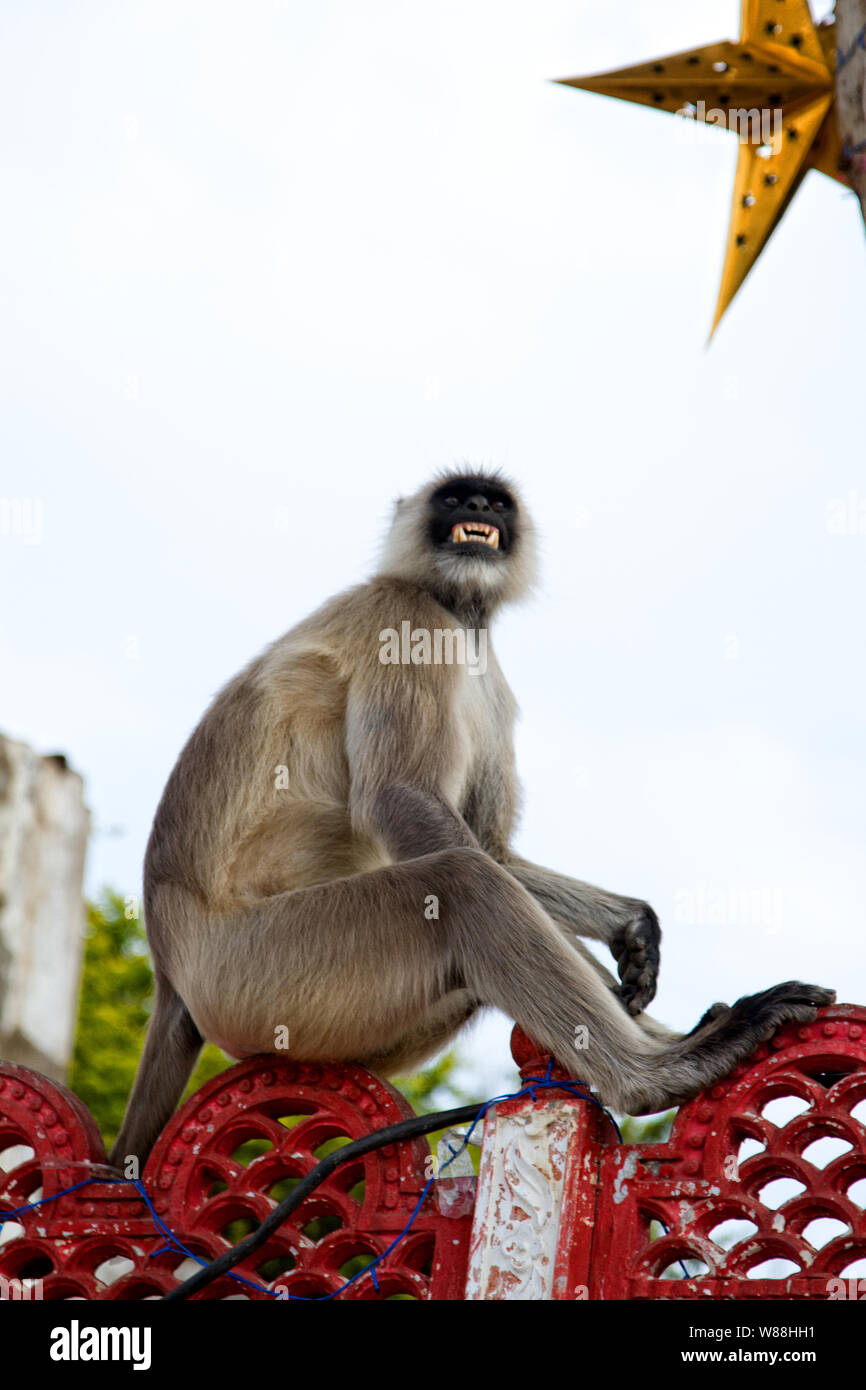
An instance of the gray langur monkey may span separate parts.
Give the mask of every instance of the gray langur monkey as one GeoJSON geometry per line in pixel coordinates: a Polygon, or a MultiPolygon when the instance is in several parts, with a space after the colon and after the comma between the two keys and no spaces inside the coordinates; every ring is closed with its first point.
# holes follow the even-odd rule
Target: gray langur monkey
{"type": "Polygon", "coordinates": [[[641,1014],[655,993],[661,931],[651,907],[527,862],[510,849],[518,796],[512,741],[515,701],[490,648],[483,663],[452,659],[483,634],[499,606],[526,593],[534,572],[534,529],[513,485],[499,475],[454,473],[399,502],[376,576],[332,599],[268,648],[218,694],[179,756],[156,813],[144,864],[145,915],[155,974],[155,1004],[134,1089],[111,1162],[136,1154],[142,1163],[175,1108],[205,1038],[236,1057],[278,1050],[278,1029],[288,1029],[288,1055],[304,1061],[357,1061],[383,1074],[414,1067],[446,1044],[481,1006],[496,1006],[597,1091],[604,1103],[626,1113],[654,1112],[681,1103],[720,1078],[787,1020],[810,1021],[834,992],[792,981],[708,1010],[689,1035],[674,1033],[641,1014]],[[618,962],[618,982],[579,940],[604,942],[618,962]],[[388,633],[410,639],[410,655],[387,660],[388,633]],[[587,1027],[588,1047],[576,1047],[578,1026],[587,1027]]]}

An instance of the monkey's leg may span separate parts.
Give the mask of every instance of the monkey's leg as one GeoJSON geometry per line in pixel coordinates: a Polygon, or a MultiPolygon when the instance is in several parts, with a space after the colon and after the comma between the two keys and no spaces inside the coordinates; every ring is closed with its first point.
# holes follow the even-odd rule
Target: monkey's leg
{"type": "Polygon", "coordinates": [[[110,1164],[122,1169],[130,1155],[139,1159],[138,1176],[156,1139],[174,1111],[195,1064],[203,1043],[203,1039],[182,1000],[166,978],[157,973],[155,1001],[137,1074],[120,1132],[109,1157],[110,1164]]]}
{"type": "MultiPolygon", "coordinates": [[[[447,1045],[467,1022],[478,1012],[479,1004],[467,991],[452,991],[429,1010],[412,1030],[395,1044],[390,1052],[356,1059],[372,1070],[386,1075],[413,1070],[447,1045]]],[[[570,945],[595,970],[615,998],[621,1002],[620,984],[579,940],[571,940],[570,945]]],[[[635,1020],[641,1030],[652,1036],[671,1042],[679,1039],[680,1035],[642,1012],[635,1020]]],[[[696,1032],[707,1020],[703,1019],[692,1031],[696,1032]]],[[[714,1005],[713,1009],[718,1010],[724,1006],[714,1005]]]]}
{"type": "Polygon", "coordinates": [[[368,873],[264,900],[239,914],[223,937],[210,936],[202,948],[211,963],[209,995],[202,992],[203,970],[190,958],[187,979],[177,981],[201,1032],[234,1053],[273,1050],[277,1029],[288,1028],[290,1054],[309,1060],[334,1060],[381,1055],[393,1047],[439,999],[456,988],[464,988],[482,1003],[498,1007],[568,1067],[595,1086],[604,1102],[630,1114],[656,1111],[684,1101],[723,1076],[785,1020],[811,1021],[819,1005],[832,1001],[832,992],[794,982],[741,1000],[722,1017],[710,1019],[691,1036],[670,1041],[642,1030],[588,963],[573,950],[530,895],[509,874],[481,851],[458,847],[368,873]],[[439,920],[426,921],[424,909],[432,894],[439,900],[439,920]]]}
{"type": "MultiPolygon", "coordinates": [[[[642,1029],[651,1036],[671,1042],[686,1036],[694,1036],[714,1019],[720,1018],[730,1011],[730,1005],[719,1002],[710,1006],[698,1022],[686,1035],[679,1034],[642,1012],[636,1015],[636,1021],[642,1029]]],[[[629,1006],[625,998],[625,987],[617,981],[611,973],[583,944],[569,923],[559,917],[551,919],[564,933],[572,948],[592,966],[614,996],[622,1001],[625,1006],[629,1006]]]]}
{"type": "MultiPolygon", "coordinates": [[[[579,939],[568,933],[566,937],[571,947],[592,967],[621,1007],[626,1007],[622,998],[622,988],[620,983],[613,975],[592,953],[579,939]]],[[[635,1023],[650,1036],[671,1043],[680,1039],[683,1035],[652,1018],[646,1012],[634,1016],[635,1023]]],[[[694,1034],[709,1021],[709,1017],[727,1006],[713,1005],[692,1030],[694,1034]]]]}
{"type": "MultiPolygon", "coordinates": [[[[413,1071],[446,1046],[478,1012],[480,1004],[467,991],[457,990],[448,994],[424,1015],[415,1027],[386,1053],[355,1059],[372,1070],[385,1075],[413,1071]]],[[[578,939],[573,939],[569,944],[598,974],[612,994],[622,1005],[620,984],[578,939]]],[[[644,1012],[634,1018],[640,1029],[653,1037],[672,1042],[680,1038],[680,1034],[651,1018],[644,1012]]],[[[696,1032],[707,1020],[705,1016],[692,1031],[696,1032]]],[[[715,1005],[712,1010],[719,1011],[727,1006],[715,1005]]]]}
{"type": "Polygon", "coordinates": [[[573,938],[581,936],[604,942],[616,958],[621,981],[620,994],[630,1013],[637,1014],[647,1006],[655,995],[660,958],[660,928],[656,914],[648,904],[640,900],[622,896],[547,869],[510,854],[503,862],[504,867],[528,890],[549,916],[573,938]]]}

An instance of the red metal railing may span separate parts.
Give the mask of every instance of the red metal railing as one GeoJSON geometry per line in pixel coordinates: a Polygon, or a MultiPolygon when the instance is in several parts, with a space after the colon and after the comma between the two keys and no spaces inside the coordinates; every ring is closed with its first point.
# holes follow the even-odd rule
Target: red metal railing
{"type": "MultiPolygon", "coordinates": [[[[837,1296],[839,1281],[866,1271],[866,1009],[835,1005],[806,1027],[788,1026],[723,1082],[679,1110],[669,1141],[652,1145],[620,1145],[606,1117],[588,1103],[550,1091],[507,1104],[532,1108],[562,1104],[580,1111],[570,1142],[559,1225],[553,1298],[825,1298],[837,1296]]],[[[258,1056],[211,1080],[179,1111],[162,1135],[141,1177],[155,1212],[177,1241],[168,1240],[135,1188],[96,1182],[65,1193],[106,1156],[88,1110],[65,1088],[26,1068],[0,1063],[0,1214],[42,1197],[54,1199],[0,1227],[0,1279],[18,1288],[39,1279],[42,1298],[137,1299],[160,1296],[196,1267],[180,1247],[208,1260],[220,1254],[267,1214],[292,1185],[312,1169],[329,1140],[351,1141],[412,1114],[406,1103],[387,1083],[356,1066],[323,1067],[258,1056]]],[[[327,1296],[388,1247],[410,1218],[430,1171],[428,1142],[419,1139],[373,1153],[336,1171],[268,1242],[235,1271],[263,1291],[223,1276],[195,1297],[272,1297],[274,1290],[309,1299],[327,1296]]],[[[439,1211],[435,1185],[411,1230],[376,1270],[339,1296],[352,1299],[463,1299],[473,1217],[439,1211]]],[[[515,1051],[527,1075],[545,1069],[528,1040],[516,1034],[515,1051]]]]}

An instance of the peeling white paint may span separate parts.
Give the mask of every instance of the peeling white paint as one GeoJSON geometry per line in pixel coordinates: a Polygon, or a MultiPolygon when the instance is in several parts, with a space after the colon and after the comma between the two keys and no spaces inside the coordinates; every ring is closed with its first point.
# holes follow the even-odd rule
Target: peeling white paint
{"type": "Polygon", "coordinates": [[[614,1203],[619,1204],[628,1196],[628,1190],[625,1184],[627,1180],[634,1177],[637,1171],[637,1154],[633,1152],[626,1152],[621,1168],[614,1181],[614,1188],[612,1196],[614,1203]]]}

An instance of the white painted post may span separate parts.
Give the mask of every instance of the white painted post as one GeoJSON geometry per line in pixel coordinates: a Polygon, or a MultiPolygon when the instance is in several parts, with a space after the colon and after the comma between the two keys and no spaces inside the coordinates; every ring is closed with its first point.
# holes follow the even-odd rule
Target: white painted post
{"type": "Polygon", "coordinates": [[[470,1249],[466,1300],[544,1301],[554,1299],[560,1231],[570,1152],[579,1134],[582,1116],[576,1103],[553,1092],[535,1102],[530,1097],[503,1103],[487,1112],[470,1249]]]}

